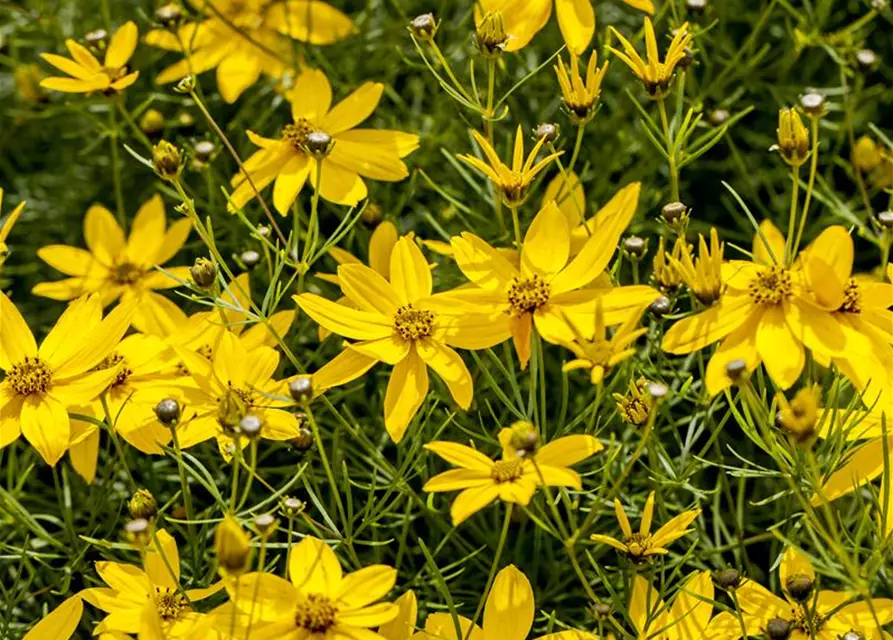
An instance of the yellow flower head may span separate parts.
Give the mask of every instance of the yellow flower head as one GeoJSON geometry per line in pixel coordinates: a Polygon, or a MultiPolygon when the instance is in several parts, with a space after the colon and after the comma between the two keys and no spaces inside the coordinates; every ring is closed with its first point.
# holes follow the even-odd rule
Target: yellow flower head
{"type": "Polygon", "coordinates": [[[581,369],[589,369],[591,384],[601,384],[610,369],[635,354],[636,349],[630,347],[639,337],[648,332],[646,328],[636,328],[646,307],[642,307],[636,312],[632,312],[615,331],[612,336],[608,334],[602,300],[598,298],[596,304],[594,331],[591,335],[582,335],[572,326],[577,334],[575,341],[563,344],[574,353],[577,358],[565,364],[562,369],[566,372],[581,369]]]}
{"type": "Polygon", "coordinates": [[[807,640],[812,637],[841,638],[852,631],[866,638],[880,638],[878,625],[884,626],[893,621],[893,600],[876,598],[868,602],[847,592],[816,589],[816,573],[809,559],[793,547],[789,547],[785,550],[779,569],[780,582],[783,588],[784,598],[778,597],[754,581],[747,580],[735,591],[745,625],[756,635],[772,620],[777,619],[787,622],[791,632],[790,640],[807,640]]]}
{"type": "Polygon", "coordinates": [[[512,37],[506,33],[504,16],[500,10],[487,11],[477,25],[474,37],[474,42],[480,53],[489,58],[497,57],[505,50],[507,41],[512,37]]]}
{"type": "Polygon", "coordinates": [[[710,248],[708,249],[704,236],[699,234],[699,256],[693,260],[691,254],[686,245],[686,250],[682,251],[679,257],[673,255],[669,256],[669,261],[685,283],[693,295],[703,304],[708,306],[719,300],[725,288],[722,279],[722,271],[724,244],[720,243],[716,229],[712,227],[710,237],[710,248]]]}
{"type": "Polygon", "coordinates": [[[553,160],[564,152],[553,153],[536,163],[537,156],[545,141],[544,137],[538,140],[525,161],[524,150],[524,135],[520,124],[516,133],[513,157],[511,166],[503,164],[495,150],[487,140],[476,130],[472,134],[486,157],[487,163],[472,155],[459,155],[458,158],[475,168],[488,178],[499,192],[507,206],[518,207],[526,200],[531,185],[536,176],[553,160]]]}
{"type": "Polygon", "coordinates": [[[643,60],[631,43],[615,29],[611,27],[613,33],[620,41],[625,53],[613,48],[609,49],[626,64],[641,81],[650,95],[656,97],[661,97],[668,87],[673,75],[676,65],[685,57],[687,48],[691,44],[693,36],[688,29],[688,23],[684,23],[677,29],[663,62],[661,62],[654,28],[650,18],[645,17],[645,32],[647,60],[643,60]]]}
{"type": "Polygon", "coordinates": [[[690,248],[683,237],[678,237],[673,246],[672,253],[668,254],[666,250],[665,239],[660,237],[658,249],[652,261],[653,270],[652,275],[654,282],[664,291],[672,291],[678,288],[684,280],[683,271],[680,264],[684,256],[688,256],[690,261],[690,248]]]}
{"type": "MultiPolygon", "coordinates": [[[[0,265],[1,267],[9,253],[9,250],[6,241],[12,229],[22,212],[25,206],[25,202],[22,202],[14,208],[0,227],[0,265]]],[[[0,187],[0,211],[2,211],[3,189],[0,187]]]]}
{"type": "Polygon", "coordinates": [[[615,511],[623,536],[623,541],[609,536],[593,534],[590,539],[609,545],[622,552],[636,565],[649,561],[651,556],[669,554],[667,547],[671,543],[692,531],[688,527],[697,516],[701,513],[700,509],[690,510],[678,515],[673,518],[652,535],[651,530],[655,494],[652,490],[647,499],[638,533],[633,531],[625,511],[619,500],[615,498],[615,511]]]}
{"type": "Polygon", "coordinates": [[[518,456],[518,451],[512,444],[514,430],[506,428],[500,430],[499,439],[504,451],[501,459],[493,461],[475,449],[458,443],[437,441],[428,444],[424,447],[461,468],[442,473],[428,480],[422,490],[430,492],[461,491],[451,505],[452,524],[457,525],[495,500],[527,505],[538,487],[543,485],[581,488],[580,476],[569,467],[590,457],[604,448],[597,439],[588,435],[573,435],[559,438],[539,448],[531,455],[518,456]]]}
{"type": "Polygon", "coordinates": [[[66,40],[66,45],[73,59],[69,59],[55,54],[44,53],[40,56],[47,62],[71,77],[51,77],[41,80],[40,86],[47,89],[73,93],[83,93],[102,92],[108,94],[119,93],[134,83],[139,76],[139,72],[128,73],[127,64],[134,52],[138,41],[138,29],[134,22],[128,21],[111,37],[102,63],[85,47],[70,39],[66,40]]]}
{"type": "Polygon", "coordinates": [[[102,307],[98,295],[83,296],[69,305],[39,347],[23,318],[11,300],[0,291],[0,369],[6,373],[0,385],[0,447],[8,445],[23,434],[48,464],[55,465],[69,447],[72,430],[67,408],[90,403],[104,391],[120,372],[117,366],[93,371],[113,350],[129,327],[134,311],[134,303],[122,303],[102,319],[102,307]]]}
{"type": "Polygon", "coordinates": [[[260,637],[344,638],[377,637],[371,628],[386,625],[398,616],[400,609],[396,603],[380,602],[395,586],[397,570],[384,565],[371,565],[345,575],[335,553],[323,541],[307,535],[291,549],[288,558],[288,581],[271,573],[249,573],[225,584],[232,601],[215,610],[216,628],[222,633],[229,634],[234,620],[237,639],[246,637],[250,625],[252,637],[255,633],[260,637]]]}
{"type": "Polygon", "coordinates": [[[389,281],[374,269],[361,264],[342,264],[338,269],[338,282],[346,299],[345,303],[333,302],[314,294],[302,294],[294,298],[301,309],[328,331],[357,342],[349,343],[342,353],[313,375],[313,389],[323,390],[355,380],[379,362],[394,366],[384,399],[385,425],[393,440],[398,443],[427,396],[428,384],[427,367],[431,367],[446,383],[454,400],[463,409],[469,408],[473,395],[472,378],[466,366],[453,347],[464,349],[483,349],[502,342],[508,335],[507,319],[495,313],[469,312],[459,309],[441,294],[433,294],[433,283],[430,266],[412,237],[403,236],[390,253],[389,281]]]}
{"type": "Polygon", "coordinates": [[[617,410],[623,422],[636,426],[641,426],[647,423],[651,415],[655,405],[654,399],[647,389],[650,382],[646,379],[641,377],[634,381],[630,381],[627,394],[614,393],[612,397],[615,401],[617,410]]]}
{"type": "Polygon", "coordinates": [[[231,211],[241,208],[261,191],[274,182],[273,205],[282,216],[290,214],[291,206],[308,180],[324,200],[351,207],[367,197],[367,188],[363,178],[392,182],[405,179],[409,171],[401,159],[418,149],[418,136],[394,130],[361,129],[357,127],[373,114],[385,89],[381,83],[367,82],[337,104],[332,107],[332,87],[322,70],[306,68],[299,76],[294,87],[286,96],[291,106],[292,122],[281,129],[279,139],[264,138],[251,131],[246,132],[249,138],[260,149],[246,161],[244,167],[251,177],[250,182],[242,171],[232,178],[233,191],[229,205],[231,211]]]}
{"type": "Polygon", "coordinates": [[[773,150],[778,150],[785,162],[793,166],[800,166],[806,161],[809,151],[809,133],[803,123],[797,110],[793,108],[784,108],[779,111],[777,134],[777,144],[773,146],[773,150]]]}
{"type": "Polygon", "coordinates": [[[881,154],[874,140],[868,136],[863,136],[859,138],[853,151],[853,165],[860,171],[864,173],[869,173],[879,166],[882,160],[881,154]]]}
{"type": "Polygon", "coordinates": [[[595,107],[600,95],[602,83],[608,68],[608,62],[604,63],[599,69],[598,64],[597,52],[593,51],[588,62],[585,81],[581,77],[579,71],[579,58],[575,55],[571,54],[570,68],[566,67],[561,57],[558,57],[558,63],[555,68],[565,107],[569,110],[574,120],[581,126],[589,122],[595,113],[595,107]]]}
{"type": "Polygon", "coordinates": [[[165,267],[166,273],[155,269],[175,256],[187,239],[192,224],[183,218],[167,228],[163,201],[156,195],[141,207],[132,223],[130,236],[125,239],[124,232],[110,211],[99,205],[91,206],[84,219],[84,237],[88,250],[62,245],[49,245],[38,250],[38,256],[48,264],[70,277],[59,281],[42,283],[35,286],[31,293],[57,300],[69,300],[86,293],[99,293],[104,306],[117,299],[139,301],[133,326],[141,331],[163,336],[165,326],[182,314],[174,304],[155,291],[180,286],[177,278],[188,281],[189,273],[188,267],[165,267]]]}
{"type": "Polygon", "coordinates": [[[782,392],[777,395],[779,409],[777,417],[778,424],[796,440],[802,442],[812,439],[820,416],[821,389],[817,384],[801,388],[789,402],[782,392]]]}
{"type": "Polygon", "coordinates": [[[184,25],[177,30],[161,29],[151,31],[145,38],[147,44],[180,54],[183,59],[164,70],[156,78],[162,84],[178,81],[186,76],[216,68],[218,89],[225,102],[234,103],[244,91],[256,83],[263,72],[274,78],[282,78],[292,70],[292,39],[317,45],[331,44],[347,37],[356,31],[356,27],[349,17],[331,5],[321,1],[291,0],[278,1],[264,0],[188,0],[195,10],[205,15],[201,21],[184,25]],[[184,46],[190,55],[182,57],[184,46]]]}

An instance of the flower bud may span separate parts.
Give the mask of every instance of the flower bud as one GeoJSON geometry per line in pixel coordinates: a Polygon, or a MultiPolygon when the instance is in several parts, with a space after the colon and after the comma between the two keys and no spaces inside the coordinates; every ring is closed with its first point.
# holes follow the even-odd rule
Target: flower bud
{"type": "Polygon", "coordinates": [[[700,14],[704,12],[707,7],[707,0],[687,0],[686,5],[689,11],[693,13],[700,14]]]}
{"type": "Polygon", "coordinates": [[[668,224],[675,225],[684,220],[687,221],[689,208],[682,201],[674,201],[666,204],[662,207],[661,214],[663,218],[668,224]]]}
{"type": "Polygon", "coordinates": [[[735,569],[726,569],[715,573],[714,575],[714,579],[718,586],[727,591],[733,590],[740,586],[741,582],[741,575],[739,571],[735,569]]]}
{"type": "Polygon", "coordinates": [[[560,128],[558,124],[552,123],[540,123],[534,131],[534,138],[538,141],[544,139],[546,144],[553,143],[556,141],[560,133],[560,128]]]}
{"type": "Polygon", "coordinates": [[[148,109],[143,115],[139,123],[140,129],[144,132],[150,135],[158,133],[164,129],[165,125],[165,118],[160,112],[154,109],[148,109]]]}
{"type": "Polygon", "coordinates": [[[887,210],[888,211],[879,212],[877,215],[877,220],[879,224],[883,227],[887,229],[893,229],[893,211],[887,210]]]}
{"type": "Polygon", "coordinates": [[[821,392],[819,385],[810,385],[799,390],[789,402],[783,393],[779,393],[777,397],[779,408],[777,415],[777,423],[782,428],[798,443],[805,443],[811,441],[815,435],[815,429],[820,416],[821,392]]]}
{"type": "Polygon", "coordinates": [[[261,237],[269,237],[271,230],[269,226],[261,224],[256,227],[257,234],[261,237]]]}
{"type": "Polygon", "coordinates": [[[161,423],[167,426],[172,426],[180,419],[180,407],[178,402],[174,399],[170,398],[162,399],[156,406],[155,411],[156,416],[161,423]]]}
{"type": "Polygon", "coordinates": [[[190,275],[196,287],[201,290],[206,291],[214,287],[217,281],[217,268],[214,262],[209,259],[200,257],[195,260],[194,264],[190,269],[190,275]]]}
{"type": "Polygon", "coordinates": [[[260,260],[260,255],[257,251],[253,250],[247,250],[240,254],[240,259],[246,269],[251,270],[257,265],[260,260]]]}
{"type": "Polygon", "coordinates": [[[196,159],[206,163],[215,151],[215,145],[209,141],[199,141],[194,146],[194,155],[196,159]]]}
{"type": "Polygon", "coordinates": [[[360,219],[367,225],[375,225],[382,220],[383,214],[382,207],[376,203],[367,202],[360,215],[360,219]]]}
{"type": "Polygon", "coordinates": [[[711,123],[715,126],[722,126],[729,120],[731,115],[728,109],[721,108],[720,108],[709,111],[708,117],[711,123]]]}
{"type": "Polygon", "coordinates": [[[814,91],[811,91],[801,96],[800,101],[800,106],[807,115],[817,117],[824,115],[825,109],[825,96],[814,91]]]}
{"type": "Polygon", "coordinates": [[[242,435],[250,440],[254,440],[260,437],[263,425],[261,419],[255,415],[249,414],[242,418],[240,422],[239,430],[242,435]]]}
{"type": "Polygon", "coordinates": [[[600,620],[607,620],[611,615],[612,611],[612,607],[605,603],[597,603],[592,606],[592,611],[595,617],[600,620]]]}
{"type": "Polygon", "coordinates": [[[683,51],[683,56],[677,64],[678,68],[684,70],[690,68],[694,61],[694,52],[690,48],[686,47],[683,51]]]}
{"type": "Polygon", "coordinates": [[[140,489],[133,495],[128,503],[128,507],[131,518],[136,519],[152,520],[158,515],[158,506],[156,500],[148,490],[140,489]]]}
{"type": "Polygon", "coordinates": [[[671,300],[665,296],[659,296],[649,307],[650,312],[657,317],[661,318],[671,312],[672,308],[671,300]]]}
{"type": "Polygon", "coordinates": [[[779,618],[771,618],[766,625],[766,634],[769,640],[788,640],[792,631],[792,626],[789,621],[779,618]]]}
{"type": "Polygon", "coordinates": [[[251,549],[249,537],[236,520],[231,516],[227,515],[217,527],[215,534],[215,550],[219,573],[224,577],[238,577],[245,573],[249,568],[251,556],[251,549]]]}
{"type": "Polygon", "coordinates": [[[192,93],[195,89],[196,82],[195,77],[191,75],[187,75],[178,82],[174,87],[174,91],[181,94],[185,94],[192,93]]]}
{"type": "Polygon", "coordinates": [[[800,166],[806,160],[809,150],[809,134],[796,110],[789,108],[785,108],[779,111],[779,122],[777,130],[777,144],[771,149],[779,151],[785,161],[792,166],[800,166]]]}
{"type": "Polygon", "coordinates": [[[174,145],[165,140],[162,140],[153,147],[152,156],[152,161],[153,167],[157,175],[162,179],[166,181],[172,182],[178,179],[183,167],[183,159],[180,150],[174,145]]]}
{"type": "Polygon", "coordinates": [[[856,169],[864,173],[869,173],[879,166],[883,159],[875,141],[870,136],[862,136],[858,140],[853,151],[853,163],[856,169]]]}
{"type": "Polygon", "coordinates": [[[303,404],[310,401],[313,396],[313,389],[312,378],[306,375],[302,375],[289,382],[288,387],[289,393],[296,402],[303,404]]]}
{"type": "Polygon", "coordinates": [[[293,446],[300,452],[305,452],[312,448],[314,441],[313,435],[310,429],[303,425],[299,427],[297,436],[291,440],[293,446]]]}
{"type": "Polygon", "coordinates": [[[877,67],[879,59],[876,53],[873,50],[865,48],[858,51],[855,56],[856,61],[859,68],[864,74],[872,71],[877,67]]]}
{"type": "Polygon", "coordinates": [[[669,392],[669,388],[665,385],[661,383],[655,382],[651,382],[646,385],[646,389],[649,394],[653,399],[658,400],[665,398],[669,392]]]}
{"type": "Polygon", "coordinates": [[[646,239],[634,235],[628,237],[623,241],[622,246],[623,251],[627,256],[630,259],[636,262],[641,261],[647,253],[648,243],[646,239]]]}
{"type": "Polygon", "coordinates": [[[511,436],[510,445],[516,452],[518,456],[522,457],[531,455],[536,452],[539,439],[538,434],[532,423],[525,421],[520,421],[515,423],[511,427],[511,436]]]}
{"type": "Polygon", "coordinates": [[[409,30],[416,39],[423,42],[432,40],[435,36],[439,26],[432,13],[417,15],[410,23],[409,30]]]}
{"type": "Polygon", "coordinates": [[[792,575],[787,578],[785,585],[786,590],[793,600],[800,603],[806,603],[812,594],[814,587],[814,581],[809,575],[797,573],[792,575]]]}
{"type": "Polygon", "coordinates": [[[473,40],[475,45],[478,50],[484,57],[491,58],[499,57],[505,49],[509,36],[506,32],[504,16],[499,10],[494,11],[489,11],[485,14],[477,27],[473,40]]]}
{"type": "Polygon", "coordinates": [[[254,520],[254,527],[262,538],[267,539],[274,533],[278,526],[278,521],[272,514],[264,514],[257,516],[254,520]]]}
{"type": "Polygon", "coordinates": [[[280,509],[283,515],[287,518],[292,519],[303,513],[306,508],[306,504],[302,501],[293,497],[287,497],[280,503],[280,509]]]}
{"type": "Polygon", "coordinates": [[[311,131],[305,135],[303,146],[305,151],[310,155],[318,159],[326,157],[331,151],[335,144],[333,139],[328,133],[321,131],[311,131]]]}
{"type": "Polygon", "coordinates": [[[102,53],[106,50],[109,38],[108,33],[105,29],[96,29],[85,34],[84,39],[86,46],[96,52],[102,53]]]}
{"type": "Polygon", "coordinates": [[[852,630],[845,633],[842,637],[841,635],[841,640],[866,640],[864,636],[857,632],[852,630]]]}
{"type": "Polygon", "coordinates": [[[173,30],[179,25],[183,18],[183,13],[182,9],[178,4],[171,2],[158,8],[155,13],[155,20],[165,28],[173,30]]]}
{"type": "Polygon", "coordinates": [[[124,527],[124,537],[133,544],[137,546],[146,546],[151,539],[152,533],[151,523],[147,520],[143,518],[137,518],[126,523],[124,527]]]}
{"type": "Polygon", "coordinates": [[[871,4],[872,8],[877,11],[881,11],[886,8],[888,4],[888,0],[872,0],[871,4]]]}
{"type": "Polygon", "coordinates": [[[726,375],[733,381],[738,381],[747,372],[747,362],[741,359],[736,359],[727,363],[726,368],[726,375]]]}

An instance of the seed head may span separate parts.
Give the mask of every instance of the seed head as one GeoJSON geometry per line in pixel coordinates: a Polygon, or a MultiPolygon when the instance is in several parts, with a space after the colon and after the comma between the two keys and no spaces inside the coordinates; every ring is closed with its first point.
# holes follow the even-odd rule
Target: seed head
{"type": "Polygon", "coordinates": [[[708,4],[707,0],[687,0],[686,4],[689,11],[693,13],[700,14],[704,12],[708,4]]]}
{"type": "Polygon", "coordinates": [[[415,39],[424,42],[432,40],[435,36],[439,26],[432,12],[416,16],[410,23],[409,29],[415,39]]]}
{"type": "Polygon", "coordinates": [[[721,126],[729,120],[731,115],[728,109],[721,108],[710,111],[708,116],[711,123],[715,126],[721,126]]]}
{"type": "Polygon", "coordinates": [[[167,426],[172,426],[180,419],[180,407],[178,402],[175,399],[167,398],[160,401],[155,408],[155,413],[159,421],[167,426]]]}
{"type": "Polygon", "coordinates": [[[858,51],[855,55],[856,61],[860,69],[864,74],[872,71],[877,67],[879,59],[876,53],[873,50],[865,48],[858,51]]]}
{"type": "Polygon", "coordinates": [[[298,428],[298,434],[292,441],[293,446],[300,452],[307,452],[313,445],[314,440],[312,431],[303,425],[298,428]]]}
{"type": "Polygon", "coordinates": [[[686,224],[689,216],[689,208],[682,201],[674,201],[666,204],[662,207],[661,214],[662,218],[669,224],[673,226],[677,226],[684,223],[686,224]]]}
{"type": "Polygon", "coordinates": [[[174,145],[165,140],[162,140],[153,147],[152,158],[153,167],[157,175],[162,179],[166,181],[172,182],[178,179],[183,167],[183,158],[179,149],[174,145]]]}
{"type": "Polygon", "coordinates": [[[143,519],[149,521],[153,520],[158,514],[158,506],[156,500],[148,490],[140,489],[133,495],[128,503],[129,513],[133,519],[143,519]]]}
{"type": "Polygon", "coordinates": [[[305,135],[303,147],[306,152],[319,160],[326,157],[331,151],[335,144],[333,139],[328,133],[321,131],[311,131],[305,135]]]}
{"type": "Polygon", "coordinates": [[[611,615],[612,611],[612,607],[605,603],[597,603],[592,606],[592,611],[595,617],[600,620],[607,620],[611,615]]]}

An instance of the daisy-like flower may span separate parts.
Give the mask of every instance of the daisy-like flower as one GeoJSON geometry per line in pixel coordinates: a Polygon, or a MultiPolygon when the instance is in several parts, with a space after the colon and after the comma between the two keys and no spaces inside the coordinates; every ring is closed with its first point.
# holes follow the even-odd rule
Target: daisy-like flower
{"type": "Polygon", "coordinates": [[[652,491],[647,498],[638,532],[633,531],[626,513],[619,499],[615,499],[615,511],[624,538],[620,540],[604,535],[596,534],[590,535],[591,540],[606,544],[624,553],[635,565],[649,561],[653,555],[663,555],[670,552],[667,548],[671,543],[692,531],[688,527],[701,512],[700,509],[689,510],[676,516],[660,528],[652,535],[651,530],[653,516],[655,493],[652,491]]]}
{"type": "Polygon", "coordinates": [[[577,357],[563,365],[562,370],[566,372],[582,369],[589,370],[591,383],[597,385],[602,383],[607,372],[612,368],[635,354],[636,350],[631,347],[632,343],[647,332],[647,328],[636,328],[646,307],[642,306],[637,312],[632,312],[622,324],[614,331],[613,335],[608,335],[605,319],[602,299],[597,299],[594,332],[590,334],[583,334],[577,331],[575,326],[571,326],[577,334],[573,342],[563,343],[577,357]]]}
{"type": "Polygon", "coordinates": [[[527,199],[529,189],[535,177],[563,152],[552,153],[536,163],[537,154],[545,143],[545,138],[539,139],[525,160],[524,151],[524,135],[520,124],[517,129],[511,167],[503,163],[490,143],[477,130],[471,133],[486,157],[486,162],[468,154],[459,155],[458,158],[478,170],[492,182],[507,206],[518,207],[527,199]]]}
{"type": "Polygon", "coordinates": [[[513,443],[514,428],[502,428],[498,434],[503,456],[494,461],[475,449],[458,443],[441,441],[426,444],[425,448],[460,468],[444,472],[429,479],[422,489],[428,492],[461,491],[451,506],[452,523],[456,526],[497,499],[527,506],[539,485],[581,488],[581,477],[570,467],[601,451],[603,447],[597,439],[588,435],[572,435],[559,438],[535,450],[534,454],[520,455],[513,443]]]}
{"type": "Polygon", "coordinates": [[[650,18],[645,17],[645,33],[647,61],[642,58],[630,42],[620,33],[611,26],[611,30],[618,39],[623,47],[625,53],[610,47],[611,52],[623,61],[641,81],[649,94],[655,97],[661,97],[668,87],[677,64],[686,56],[686,49],[691,44],[693,36],[688,29],[688,23],[684,23],[677,29],[663,62],[661,61],[654,29],[650,18]]]}
{"type": "Polygon", "coordinates": [[[683,237],[678,237],[674,243],[671,252],[667,252],[665,237],[660,237],[658,248],[652,260],[652,280],[660,287],[662,291],[669,292],[675,291],[683,283],[682,264],[683,256],[690,253],[690,247],[683,237]]]}
{"type": "Polygon", "coordinates": [[[92,482],[95,476],[100,440],[100,428],[97,423],[109,418],[114,429],[123,439],[143,453],[160,455],[164,453],[161,445],[167,445],[171,438],[170,430],[158,423],[154,409],[160,400],[171,397],[182,401],[182,376],[178,369],[178,359],[171,348],[158,337],[135,334],[123,339],[107,357],[98,365],[98,369],[116,368],[117,373],[101,397],[86,405],[72,408],[70,413],[92,417],[93,422],[72,417],[69,454],[73,467],[85,481],[92,482]]]}
{"type": "MultiPolygon", "coordinates": [[[[569,50],[577,56],[581,55],[589,45],[595,32],[595,13],[591,3],[587,0],[481,0],[475,3],[475,18],[478,26],[487,12],[499,11],[505,16],[507,33],[511,36],[506,44],[505,51],[517,51],[526,46],[532,39],[549,21],[554,3],[560,29],[569,50]]],[[[651,0],[623,0],[627,5],[653,15],[654,7],[651,0]]]]}
{"type": "Polygon", "coordinates": [[[579,126],[584,125],[590,121],[595,112],[595,106],[600,96],[601,86],[608,68],[607,61],[599,69],[597,52],[593,51],[588,62],[585,79],[581,77],[579,70],[579,58],[572,53],[569,68],[564,63],[560,55],[558,59],[558,64],[554,67],[562,94],[563,103],[579,126]]]}
{"type": "Polygon", "coordinates": [[[693,259],[690,250],[680,250],[678,254],[669,255],[667,258],[693,295],[703,304],[708,306],[720,299],[725,288],[722,278],[722,272],[724,244],[719,241],[718,234],[715,228],[711,228],[709,249],[703,235],[699,235],[699,252],[698,257],[693,259]]]}
{"type": "MultiPolygon", "coordinates": [[[[662,348],[672,354],[687,354],[720,340],[724,340],[709,362],[706,374],[706,387],[711,396],[733,384],[725,368],[733,360],[745,361],[748,371],[752,371],[762,362],[773,381],[783,389],[788,389],[798,380],[805,363],[805,347],[826,358],[850,359],[869,372],[868,378],[886,380],[883,367],[878,363],[867,339],[835,322],[830,312],[818,305],[809,290],[799,263],[789,268],[782,263],[785,240],[773,225],[763,223],[753,245],[754,262],[734,260],[723,264],[723,282],[726,288],[720,300],[708,309],[676,323],[665,335],[662,348]]],[[[815,270],[831,271],[830,256],[806,249],[810,260],[816,261],[815,270]]],[[[825,247],[839,239],[839,232],[833,226],[823,232],[815,242],[816,247],[825,247]]]]}
{"type": "Polygon", "coordinates": [[[163,84],[176,81],[188,75],[201,73],[216,68],[218,89],[225,102],[234,103],[244,91],[258,81],[262,72],[277,79],[291,70],[292,46],[289,38],[317,45],[332,44],[347,37],[357,30],[349,17],[331,5],[318,0],[188,0],[191,5],[205,17],[199,22],[185,25],[175,32],[164,29],[153,30],[144,38],[147,44],[167,50],[187,54],[184,59],[162,71],[156,80],[163,84]]]}
{"type": "MultiPolygon", "coordinates": [[[[282,128],[278,139],[264,138],[251,131],[246,132],[251,141],[261,148],[244,163],[244,169],[249,173],[256,188],[262,190],[274,181],[273,202],[277,211],[284,216],[308,180],[324,200],[338,204],[352,206],[367,197],[367,188],[363,178],[391,182],[403,180],[409,171],[401,159],[418,149],[418,135],[393,130],[357,129],[359,125],[372,115],[381,98],[384,87],[382,83],[367,82],[332,108],[332,87],[322,70],[307,68],[300,74],[294,88],[285,95],[291,106],[293,122],[282,128]],[[311,149],[320,155],[314,156],[311,149]]],[[[240,172],[231,179],[234,190],[231,196],[230,209],[242,207],[257,195],[244,173],[240,172]]]]}
{"type": "Polygon", "coordinates": [[[43,59],[70,77],[49,77],[42,80],[40,86],[47,89],[72,93],[83,93],[102,92],[106,94],[114,94],[119,93],[134,83],[139,75],[139,71],[129,72],[127,64],[136,49],[138,38],[138,30],[135,22],[129,21],[119,28],[110,40],[102,63],[85,47],[70,39],[66,40],[66,45],[73,59],[47,53],[40,54],[43,59]]]}
{"type": "Polygon", "coordinates": [[[810,560],[796,549],[789,547],[785,552],[779,567],[779,576],[785,598],[778,597],[756,582],[748,580],[736,589],[736,595],[745,622],[748,626],[765,630],[770,621],[785,621],[790,629],[789,640],[837,640],[852,631],[866,638],[880,638],[885,637],[882,627],[893,621],[893,600],[875,598],[870,602],[854,600],[854,593],[815,589],[816,575],[810,560]],[[814,634],[810,630],[810,617],[814,634]]]}
{"type": "Polygon", "coordinates": [[[270,347],[260,346],[250,350],[233,333],[225,332],[220,337],[211,360],[181,347],[175,347],[175,351],[189,372],[196,385],[194,389],[184,389],[186,404],[190,413],[182,418],[177,428],[181,448],[187,448],[215,437],[222,453],[227,456],[238,433],[240,422],[247,416],[255,416],[261,423],[260,437],[268,440],[283,441],[296,437],[299,433],[300,422],[296,416],[284,409],[294,403],[285,398],[285,384],[272,378],[279,363],[279,353],[270,347]]]}
{"type": "Polygon", "coordinates": [[[189,278],[189,267],[164,267],[168,274],[153,268],[172,259],[183,246],[190,232],[191,224],[187,219],[178,220],[168,228],[162,198],[156,195],[140,208],[131,226],[131,232],[128,238],[110,211],[99,205],[91,206],[84,219],[84,234],[87,250],[65,245],[49,245],[38,250],[38,256],[46,263],[70,277],[59,281],[40,283],[33,288],[32,293],[56,300],[70,300],[86,293],[99,293],[104,306],[120,297],[124,303],[132,300],[137,303],[133,324],[137,330],[158,335],[165,335],[183,314],[175,304],[156,291],[180,286],[179,282],[171,276],[185,280],[189,278]]]}
{"type": "Polygon", "coordinates": [[[466,309],[502,313],[510,319],[510,332],[523,368],[529,362],[531,333],[534,326],[542,338],[552,343],[572,342],[576,336],[569,323],[573,322],[585,336],[594,325],[595,300],[601,298],[605,325],[612,326],[620,323],[631,313],[655,300],[661,294],[646,285],[609,289],[589,287],[604,271],[614,253],[620,236],[634,214],[638,200],[639,184],[635,183],[621,190],[601,213],[605,214],[576,256],[571,258],[572,234],[567,219],[553,202],[547,203],[532,221],[523,240],[519,264],[469,231],[451,239],[455,259],[462,272],[476,286],[454,290],[450,295],[466,309]]]}
{"type": "MultiPolygon", "coordinates": [[[[0,227],[0,266],[1,268],[9,252],[6,241],[12,229],[22,212],[25,206],[25,202],[22,202],[14,208],[0,227]]],[[[3,193],[3,189],[0,187],[0,210],[2,210],[3,193]]]]}
{"type": "Polygon", "coordinates": [[[69,447],[72,429],[67,409],[92,402],[120,373],[117,367],[93,371],[114,349],[128,328],[134,312],[133,304],[121,304],[102,319],[102,307],[98,295],[83,296],[68,306],[39,347],[25,321],[11,300],[0,291],[0,369],[6,373],[0,385],[0,449],[23,435],[49,465],[54,466],[69,447]]]}
{"type": "Polygon", "coordinates": [[[343,264],[338,269],[339,285],[351,306],[327,300],[315,294],[302,294],[294,297],[297,305],[323,328],[352,341],[339,355],[313,375],[314,390],[322,390],[347,383],[361,376],[379,362],[394,366],[384,398],[385,425],[392,439],[398,443],[428,394],[428,366],[444,380],[457,404],[464,409],[469,408],[473,395],[473,382],[466,365],[453,348],[468,349],[487,349],[507,338],[507,322],[497,314],[469,313],[457,308],[447,294],[432,295],[433,282],[430,267],[421,251],[411,238],[404,236],[397,243],[390,256],[390,279],[386,280],[379,272],[361,264],[343,264]]]}
{"type": "Polygon", "coordinates": [[[232,601],[217,609],[215,614],[217,630],[229,639],[232,621],[236,621],[234,638],[245,638],[250,628],[250,637],[286,640],[315,640],[325,638],[332,640],[382,640],[371,628],[387,624],[398,616],[399,606],[390,602],[380,602],[395,585],[397,574],[395,569],[381,564],[371,565],[345,575],[335,553],[322,540],[308,535],[290,550],[288,561],[288,581],[270,573],[249,573],[226,583],[232,601]]]}

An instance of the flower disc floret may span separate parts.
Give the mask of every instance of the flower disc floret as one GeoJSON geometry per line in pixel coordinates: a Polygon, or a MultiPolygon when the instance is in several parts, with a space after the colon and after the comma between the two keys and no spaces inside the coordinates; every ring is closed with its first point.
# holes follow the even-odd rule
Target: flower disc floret
{"type": "Polygon", "coordinates": [[[29,395],[33,393],[44,393],[50,390],[52,379],[52,371],[47,363],[36,356],[25,356],[23,361],[12,366],[7,375],[7,380],[15,393],[19,395],[29,395]]]}
{"type": "Polygon", "coordinates": [[[534,311],[543,306],[549,301],[551,286],[540,274],[534,274],[529,277],[514,277],[508,289],[508,299],[513,315],[519,315],[534,311]]]}
{"type": "Polygon", "coordinates": [[[777,305],[791,297],[793,291],[791,274],[788,269],[780,266],[773,266],[759,272],[751,281],[748,287],[749,294],[754,303],[762,305],[777,305]]]}
{"type": "Polygon", "coordinates": [[[154,589],[153,600],[159,616],[165,623],[179,618],[181,614],[190,609],[188,600],[185,595],[170,587],[166,587],[156,586],[154,589]]]}
{"type": "Polygon", "coordinates": [[[411,302],[397,309],[394,319],[394,327],[397,332],[404,340],[411,341],[419,340],[430,336],[433,330],[436,315],[433,311],[415,308],[411,302]]]}
{"type": "Polygon", "coordinates": [[[295,614],[295,623],[297,627],[315,633],[324,633],[335,625],[338,609],[326,595],[313,593],[307,595],[305,599],[297,603],[295,614]]]}

